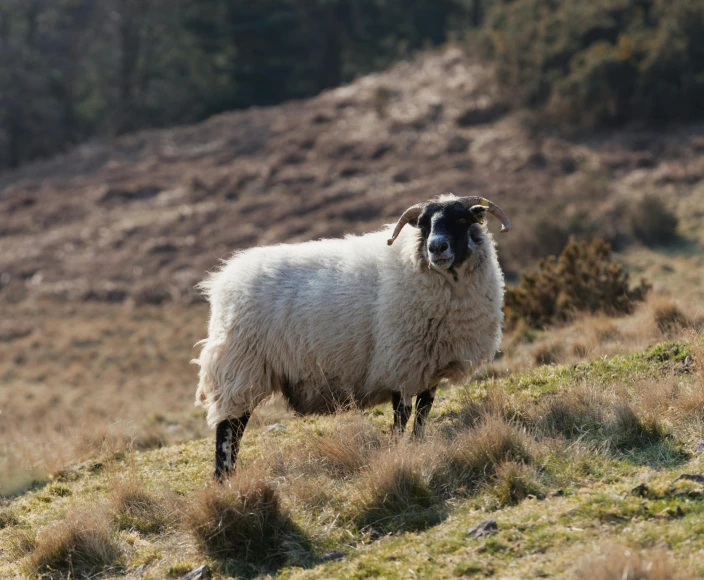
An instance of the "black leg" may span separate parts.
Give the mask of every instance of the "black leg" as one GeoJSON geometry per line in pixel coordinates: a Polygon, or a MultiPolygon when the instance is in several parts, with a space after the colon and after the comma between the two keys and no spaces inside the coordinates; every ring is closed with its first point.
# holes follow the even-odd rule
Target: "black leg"
{"type": "Polygon", "coordinates": [[[438,387],[434,387],[426,391],[419,393],[416,399],[416,412],[414,424],[413,435],[419,438],[423,436],[427,417],[432,407],[436,393],[438,387]]]}
{"type": "Polygon", "coordinates": [[[410,416],[412,409],[412,405],[406,405],[401,393],[397,391],[392,391],[392,404],[394,412],[393,434],[399,434],[403,433],[410,416]]]}
{"type": "Polygon", "coordinates": [[[216,448],[214,477],[219,481],[223,480],[234,472],[237,457],[241,439],[250,416],[250,412],[239,418],[226,420],[219,423],[216,428],[216,448]]]}

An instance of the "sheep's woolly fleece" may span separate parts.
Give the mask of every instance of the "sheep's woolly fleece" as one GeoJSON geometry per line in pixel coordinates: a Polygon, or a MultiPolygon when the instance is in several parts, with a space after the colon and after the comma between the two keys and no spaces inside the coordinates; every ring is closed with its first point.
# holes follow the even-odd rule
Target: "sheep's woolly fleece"
{"type": "Polygon", "coordinates": [[[363,407],[389,401],[391,391],[401,391],[409,405],[411,397],[436,385],[441,379],[460,380],[475,364],[492,358],[500,344],[504,282],[491,234],[485,230],[486,239],[460,269],[457,283],[449,275],[429,269],[419,247],[420,232],[411,226],[404,229],[394,246],[386,246],[392,226],[365,235],[295,244],[252,248],[236,254],[202,285],[212,306],[208,338],[203,341],[198,363],[200,367],[196,404],[207,409],[207,422],[212,426],[227,418],[240,417],[275,392],[283,392],[294,409],[303,414],[329,411],[352,401],[363,407]]]}

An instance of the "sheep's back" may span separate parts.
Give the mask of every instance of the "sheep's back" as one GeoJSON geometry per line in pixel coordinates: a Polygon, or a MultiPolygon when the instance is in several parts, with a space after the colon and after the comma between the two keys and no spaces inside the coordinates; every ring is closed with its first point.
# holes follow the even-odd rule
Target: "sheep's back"
{"type": "Polygon", "coordinates": [[[236,255],[210,282],[210,297],[212,312],[210,335],[226,341],[229,349],[235,349],[248,361],[254,359],[265,369],[266,377],[254,377],[268,383],[272,390],[283,382],[327,383],[340,382],[351,387],[363,383],[372,350],[373,307],[378,291],[379,268],[375,253],[384,250],[383,236],[372,235],[379,240],[370,240],[370,236],[340,240],[327,240],[302,244],[255,248],[236,255]]]}

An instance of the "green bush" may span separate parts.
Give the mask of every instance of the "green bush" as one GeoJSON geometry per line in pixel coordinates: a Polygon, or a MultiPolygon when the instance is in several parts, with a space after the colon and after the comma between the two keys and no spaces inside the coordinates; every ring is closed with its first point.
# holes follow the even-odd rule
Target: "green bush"
{"type": "Polygon", "coordinates": [[[505,299],[507,320],[511,325],[521,320],[534,328],[569,319],[577,312],[603,313],[614,316],[628,314],[634,310],[636,303],[643,300],[651,286],[642,279],[639,285],[631,289],[629,285],[629,276],[620,264],[612,260],[610,246],[601,239],[590,243],[571,240],[558,258],[551,256],[541,261],[536,270],[523,276],[517,287],[507,289],[505,299]]]}
{"type": "Polygon", "coordinates": [[[495,59],[498,80],[516,104],[543,107],[546,113],[557,121],[578,126],[589,127],[636,120],[661,121],[701,116],[704,99],[704,4],[699,0],[534,0],[504,0],[495,3],[487,22],[486,31],[491,53],[495,59]]]}

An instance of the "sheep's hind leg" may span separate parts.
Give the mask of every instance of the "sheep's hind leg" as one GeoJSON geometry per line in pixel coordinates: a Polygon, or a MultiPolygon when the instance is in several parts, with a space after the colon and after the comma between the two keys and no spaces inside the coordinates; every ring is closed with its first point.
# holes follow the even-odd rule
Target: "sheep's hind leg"
{"type": "Polygon", "coordinates": [[[402,393],[398,391],[392,391],[392,404],[394,413],[393,434],[398,435],[402,434],[404,431],[412,410],[412,405],[407,405],[402,393]]]}
{"type": "Polygon", "coordinates": [[[241,417],[234,419],[229,419],[219,422],[216,428],[216,447],[214,476],[218,481],[222,481],[234,472],[241,439],[251,414],[247,413],[241,417]]]}
{"type": "Polygon", "coordinates": [[[426,391],[419,393],[416,399],[416,412],[413,431],[413,436],[419,438],[423,437],[425,429],[425,424],[429,413],[432,407],[436,393],[438,387],[434,387],[426,391]]]}

